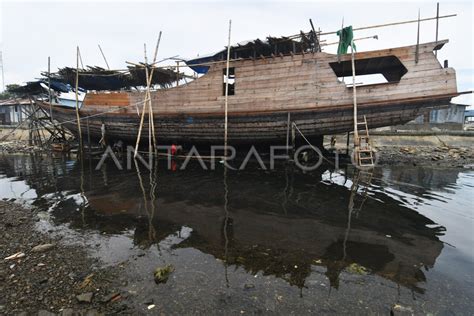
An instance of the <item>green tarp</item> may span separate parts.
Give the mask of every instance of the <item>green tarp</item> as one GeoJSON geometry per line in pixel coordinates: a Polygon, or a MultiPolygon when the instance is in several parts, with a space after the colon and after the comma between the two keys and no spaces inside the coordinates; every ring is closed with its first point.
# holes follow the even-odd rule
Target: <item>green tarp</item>
{"type": "MultiPolygon", "coordinates": [[[[338,55],[345,54],[346,54],[349,46],[350,46],[353,39],[353,33],[352,26],[347,26],[349,27],[346,27],[341,30],[337,31],[337,35],[339,36],[339,43],[337,53],[338,55]]],[[[356,47],[354,43],[352,43],[352,47],[355,52],[356,48],[356,47]]]]}

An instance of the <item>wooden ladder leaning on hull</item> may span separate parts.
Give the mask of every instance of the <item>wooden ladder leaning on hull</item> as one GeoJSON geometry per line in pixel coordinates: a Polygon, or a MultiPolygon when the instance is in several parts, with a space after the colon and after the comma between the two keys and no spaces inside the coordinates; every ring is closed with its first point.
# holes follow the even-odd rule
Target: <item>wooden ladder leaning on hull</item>
{"type": "Polygon", "coordinates": [[[358,166],[363,167],[374,167],[374,159],[372,145],[371,147],[366,115],[363,116],[364,120],[362,121],[358,121],[356,127],[358,131],[357,135],[358,139],[357,140],[358,144],[355,151],[355,158],[358,166]],[[362,126],[361,130],[358,126],[362,126]]]}

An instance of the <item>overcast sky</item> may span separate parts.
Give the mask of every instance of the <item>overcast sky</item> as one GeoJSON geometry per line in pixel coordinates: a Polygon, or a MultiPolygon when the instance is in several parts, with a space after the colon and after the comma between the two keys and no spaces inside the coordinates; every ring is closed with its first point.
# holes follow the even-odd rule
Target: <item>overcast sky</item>
{"type": "MultiPolygon", "coordinates": [[[[323,32],[340,29],[342,17],[345,25],[361,26],[416,19],[420,8],[422,18],[436,16],[436,1],[371,2],[273,1],[149,1],[145,2],[131,1],[97,1],[91,2],[68,1],[58,2],[0,0],[1,25],[0,34],[0,48],[3,53],[5,84],[25,82],[39,76],[39,72],[47,70],[47,57],[51,56],[53,70],[63,66],[75,66],[76,45],[80,47],[82,58],[85,65],[105,66],[97,45],[101,45],[111,67],[117,69],[125,69],[125,61],[143,61],[143,43],[147,43],[150,57],[160,29],[163,33],[158,59],[178,55],[184,58],[221,50],[227,44],[228,20],[232,18],[232,42],[271,36],[290,35],[310,30],[308,19],[312,18],[316,28],[320,27],[323,32]]],[[[440,15],[456,13],[457,17],[440,20],[439,39],[451,40],[438,54],[440,62],[448,58],[450,66],[457,70],[458,86],[459,91],[473,90],[474,61],[473,32],[474,8],[471,1],[440,1],[440,15]]],[[[364,40],[356,43],[359,51],[411,45],[416,43],[417,23],[406,25],[374,29],[356,32],[355,38],[378,35],[380,40],[364,40]]],[[[425,22],[421,24],[420,42],[435,41],[435,22],[425,22]]],[[[472,95],[456,98],[456,102],[472,104],[472,95]]],[[[325,51],[332,53],[336,50],[336,45],[327,47],[325,51]]],[[[336,36],[327,36],[327,42],[337,41],[336,36]]]]}

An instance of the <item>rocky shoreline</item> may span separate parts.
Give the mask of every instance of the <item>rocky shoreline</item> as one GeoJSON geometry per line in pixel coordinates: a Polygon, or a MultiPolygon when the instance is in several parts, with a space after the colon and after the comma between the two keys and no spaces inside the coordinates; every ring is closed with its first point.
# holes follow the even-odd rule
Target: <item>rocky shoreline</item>
{"type": "Polygon", "coordinates": [[[128,308],[125,303],[126,293],[121,293],[120,288],[123,284],[120,275],[120,268],[114,267],[103,267],[98,259],[92,258],[88,255],[87,250],[79,246],[72,246],[63,244],[60,237],[53,237],[49,234],[42,234],[34,228],[39,218],[35,211],[10,201],[0,201],[0,250],[1,257],[0,276],[0,315],[56,315],[95,315],[115,313],[129,313],[128,308]]]}
{"type": "Polygon", "coordinates": [[[426,166],[449,167],[474,168],[474,148],[464,147],[449,147],[445,146],[441,147],[415,146],[391,147],[377,147],[376,150],[377,164],[382,165],[395,165],[426,166]]]}

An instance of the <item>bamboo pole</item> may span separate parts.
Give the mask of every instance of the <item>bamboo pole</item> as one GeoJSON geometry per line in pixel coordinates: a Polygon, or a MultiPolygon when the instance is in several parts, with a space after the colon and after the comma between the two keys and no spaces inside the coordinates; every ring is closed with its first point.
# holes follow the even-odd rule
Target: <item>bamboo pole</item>
{"type": "Polygon", "coordinates": [[[101,47],[99,43],[98,45],[99,49],[106,64],[108,69],[110,70],[110,68],[104,53],[103,52],[102,48],[101,47]]]}
{"type": "Polygon", "coordinates": [[[50,69],[50,56],[48,56],[48,92],[49,102],[50,118],[51,122],[53,121],[52,108],[51,88],[51,82],[50,78],[51,74],[50,69]]]}
{"type": "MultiPolygon", "coordinates": [[[[154,69],[156,68],[152,68],[149,77],[147,74],[147,84],[145,97],[145,101],[143,104],[142,113],[140,123],[139,130],[136,142],[135,149],[134,157],[136,158],[140,141],[143,125],[144,120],[145,110],[147,107],[147,102],[150,102],[148,106],[149,111],[149,115],[152,115],[151,121],[152,123],[153,137],[155,142],[155,146],[156,146],[156,142],[154,130],[153,116],[151,102],[150,91],[150,87],[153,75],[154,69]]],[[[159,36],[155,49],[154,60],[153,62],[155,63],[159,46],[160,44],[162,32],[160,30],[159,36]]],[[[148,70],[146,66],[146,75],[148,70]]]]}
{"type": "MultiPolygon", "coordinates": [[[[150,158],[152,154],[152,143],[151,132],[152,134],[151,125],[151,110],[149,105],[149,101],[144,102],[148,104],[148,134],[149,152],[150,158]]],[[[145,66],[146,85],[147,85],[146,95],[146,99],[149,100],[148,98],[149,94],[149,88],[148,90],[149,84],[149,73],[148,68],[149,67],[145,66]]],[[[146,42],[144,45],[144,57],[145,65],[148,65],[148,62],[146,50],[146,42]]]]}
{"type": "Polygon", "coordinates": [[[420,9],[418,12],[418,18],[417,35],[417,40],[415,56],[415,63],[417,64],[419,60],[419,48],[420,30],[420,9]]]}
{"type": "Polygon", "coordinates": [[[231,20],[229,20],[228,42],[227,51],[226,72],[225,93],[225,103],[224,110],[225,114],[224,123],[224,156],[227,157],[227,150],[228,128],[228,92],[229,70],[230,61],[231,39],[231,20]]]}
{"type": "Polygon", "coordinates": [[[355,56],[353,46],[353,39],[351,42],[351,59],[352,75],[353,87],[352,85],[353,91],[353,109],[354,131],[354,151],[356,159],[356,162],[359,163],[358,158],[359,141],[358,128],[358,124],[357,103],[356,82],[355,60],[355,56]]]}
{"type": "MultiPolygon", "coordinates": [[[[155,152],[157,151],[157,146],[155,129],[154,122],[154,113],[152,104],[151,99],[151,94],[150,89],[152,81],[154,71],[152,68],[151,73],[150,77],[149,75],[148,85],[148,89],[147,87],[149,98],[149,108],[151,117],[151,121],[152,135],[155,152]]],[[[162,32],[160,31],[156,46],[155,45],[155,50],[153,59],[153,63],[156,63],[157,55],[161,39],[162,32]]]]}
{"type": "MultiPolygon", "coordinates": [[[[448,18],[457,16],[457,14],[452,14],[448,15],[436,17],[435,17],[412,20],[403,21],[399,22],[395,22],[383,24],[368,26],[356,28],[353,28],[353,31],[357,31],[376,28],[391,26],[401,25],[405,24],[416,23],[419,21],[422,22],[439,19],[444,18],[448,18]]],[[[336,31],[331,31],[329,32],[324,32],[319,34],[320,36],[322,35],[326,35],[335,34],[338,32],[336,31]]],[[[297,36],[301,36],[299,35],[294,35],[297,36]]]]}
{"type": "Polygon", "coordinates": [[[176,62],[176,73],[177,71],[176,78],[176,86],[180,85],[179,84],[179,77],[180,79],[179,72],[179,68],[180,64],[179,66],[180,61],[178,59],[176,62]]]}
{"type": "Polygon", "coordinates": [[[0,51],[0,66],[2,70],[2,90],[4,93],[5,89],[5,86],[4,73],[3,58],[2,51],[0,51]]]}
{"type": "MultiPolygon", "coordinates": [[[[437,4],[436,24],[436,37],[435,39],[437,44],[438,40],[438,36],[439,22],[439,1],[437,4]]],[[[435,57],[437,57],[437,50],[435,50],[435,57]]]]}
{"type": "MultiPolygon", "coordinates": [[[[369,36],[365,37],[357,38],[353,40],[354,42],[357,41],[369,39],[377,39],[378,41],[378,35],[372,35],[374,36],[369,36]]],[[[325,43],[321,44],[321,46],[327,46],[339,44],[339,41],[335,42],[325,43]]]]}
{"type": "Polygon", "coordinates": [[[78,53],[79,59],[81,66],[82,69],[84,69],[83,61],[82,60],[82,56],[80,52],[80,50],[78,47],[78,53]]]}
{"type": "Polygon", "coordinates": [[[78,85],[79,77],[79,46],[77,46],[76,59],[76,83],[75,87],[76,107],[76,113],[78,132],[79,134],[80,148],[81,153],[83,148],[82,138],[82,134],[80,121],[79,106],[78,91],[79,83],[78,85]]]}
{"type": "Polygon", "coordinates": [[[290,130],[290,126],[291,116],[290,112],[288,112],[287,117],[287,124],[286,141],[286,152],[288,156],[289,154],[289,144],[290,130]]]}

